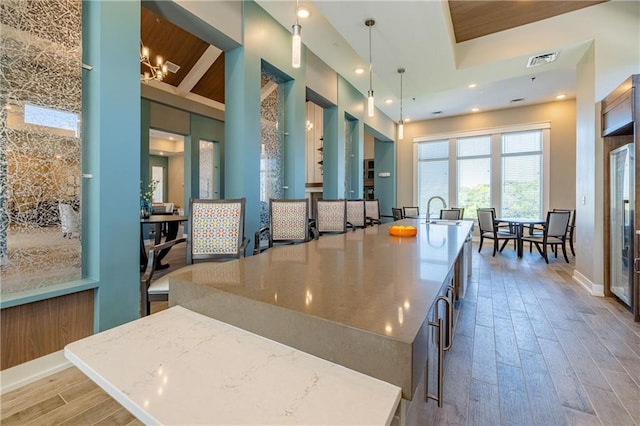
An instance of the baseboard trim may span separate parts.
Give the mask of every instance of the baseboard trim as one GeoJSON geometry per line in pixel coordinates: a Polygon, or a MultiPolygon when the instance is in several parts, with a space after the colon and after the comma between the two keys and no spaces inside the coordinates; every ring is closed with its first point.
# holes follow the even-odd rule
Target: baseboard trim
{"type": "Polygon", "coordinates": [[[56,352],[16,366],[0,371],[0,394],[4,394],[43,378],[63,370],[71,366],[71,364],[64,355],[64,351],[61,350],[56,352]]]}
{"type": "Polygon", "coordinates": [[[604,297],[604,286],[601,284],[597,284],[592,282],[585,276],[576,270],[575,269],[572,278],[578,283],[587,291],[593,296],[604,297]]]}

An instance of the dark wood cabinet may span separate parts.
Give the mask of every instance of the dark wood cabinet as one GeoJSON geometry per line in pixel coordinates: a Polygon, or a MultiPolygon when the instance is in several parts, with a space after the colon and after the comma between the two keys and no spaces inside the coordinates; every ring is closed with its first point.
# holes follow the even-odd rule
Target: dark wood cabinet
{"type": "MultiPolygon", "coordinates": [[[[630,77],[612,91],[601,103],[602,136],[604,145],[603,153],[604,197],[603,231],[604,272],[604,290],[606,296],[613,296],[611,289],[612,251],[611,247],[612,233],[611,198],[611,179],[610,152],[628,144],[633,144],[633,150],[635,161],[632,169],[634,173],[636,182],[633,186],[634,201],[629,209],[632,227],[636,230],[640,229],[639,213],[640,209],[640,193],[637,182],[640,177],[640,145],[638,135],[640,123],[640,75],[636,74],[630,77]]],[[[640,290],[636,273],[636,277],[633,287],[633,292],[631,300],[631,308],[635,321],[640,321],[640,290]]],[[[632,253],[638,250],[638,246],[630,248],[632,253]]],[[[633,237],[629,240],[633,242],[633,237]]]]}

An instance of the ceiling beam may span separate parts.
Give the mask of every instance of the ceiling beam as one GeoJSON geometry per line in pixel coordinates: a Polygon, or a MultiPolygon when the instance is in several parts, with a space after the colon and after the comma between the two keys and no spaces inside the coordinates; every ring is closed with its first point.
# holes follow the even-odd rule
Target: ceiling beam
{"type": "Polygon", "coordinates": [[[210,45],[177,87],[178,90],[185,93],[189,93],[214,63],[222,52],[223,51],[214,46],[210,45]]]}

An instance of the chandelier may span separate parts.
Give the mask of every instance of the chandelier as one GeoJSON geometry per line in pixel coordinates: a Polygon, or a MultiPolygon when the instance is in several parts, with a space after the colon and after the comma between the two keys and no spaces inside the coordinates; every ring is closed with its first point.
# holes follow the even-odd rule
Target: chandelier
{"type": "Polygon", "coordinates": [[[140,44],[140,63],[146,67],[145,70],[141,76],[141,82],[147,82],[153,80],[162,81],[167,73],[167,63],[162,60],[164,59],[160,56],[156,56],[156,65],[154,66],[151,62],[149,56],[150,52],[148,47],[144,46],[144,45],[141,39],[140,44]]]}

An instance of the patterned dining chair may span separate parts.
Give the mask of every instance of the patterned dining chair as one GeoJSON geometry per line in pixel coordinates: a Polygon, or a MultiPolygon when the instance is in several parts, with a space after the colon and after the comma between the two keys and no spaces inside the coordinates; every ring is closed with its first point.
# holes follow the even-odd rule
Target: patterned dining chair
{"type": "Polygon", "coordinates": [[[367,225],[372,225],[381,224],[380,213],[379,202],[378,198],[374,200],[366,200],[365,205],[366,217],[367,225]]]}
{"type": "Polygon", "coordinates": [[[309,241],[314,231],[309,223],[309,202],[307,198],[290,200],[280,199],[271,199],[269,202],[269,226],[264,227],[255,233],[253,255],[258,254],[267,248],[260,241],[266,241],[269,249],[276,244],[291,244],[305,242],[309,241]]]}
{"type": "MultiPolygon", "coordinates": [[[[249,241],[244,235],[245,209],[245,198],[241,199],[216,200],[204,199],[191,199],[189,205],[189,232],[187,241],[187,249],[186,264],[191,265],[195,261],[204,260],[223,261],[244,257],[249,241]]],[[[158,279],[152,280],[156,267],[156,258],[161,251],[185,242],[185,238],[178,238],[153,246],[149,249],[147,266],[140,282],[140,310],[142,316],[149,315],[152,301],[168,301],[170,274],[164,275],[158,279]]],[[[184,270],[180,267],[177,271],[184,270]]]]}
{"type": "Polygon", "coordinates": [[[316,228],[318,236],[324,233],[342,233],[346,232],[347,224],[346,200],[342,199],[334,200],[330,200],[318,199],[315,206],[316,228]]]}
{"type": "Polygon", "coordinates": [[[364,199],[357,199],[355,200],[346,200],[347,218],[347,226],[351,228],[355,231],[356,228],[362,228],[366,227],[366,207],[364,199]]]}

